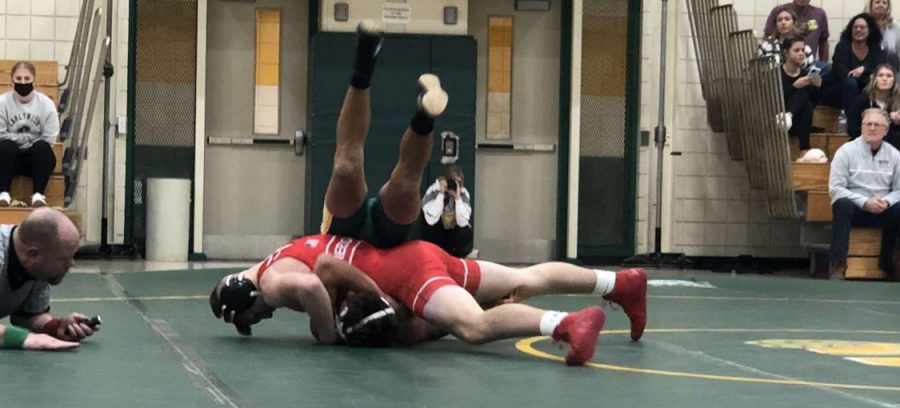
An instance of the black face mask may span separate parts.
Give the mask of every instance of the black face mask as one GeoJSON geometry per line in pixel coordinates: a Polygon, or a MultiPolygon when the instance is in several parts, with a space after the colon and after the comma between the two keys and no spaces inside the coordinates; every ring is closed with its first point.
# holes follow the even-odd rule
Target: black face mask
{"type": "Polygon", "coordinates": [[[17,94],[24,97],[29,95],[34,89],[34,83],[14,83],[14,89],[17,94]]]}

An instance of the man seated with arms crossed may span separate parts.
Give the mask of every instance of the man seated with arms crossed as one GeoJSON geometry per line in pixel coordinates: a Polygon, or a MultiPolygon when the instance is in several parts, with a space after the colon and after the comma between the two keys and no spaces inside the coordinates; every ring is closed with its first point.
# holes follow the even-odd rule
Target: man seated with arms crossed
{"type": "Polygon", "coordinates": [[[0,225],[0,318],[10,316],[11,325],[0,325],[0,334],[3,349],[58,350],[78,347],[80,341],[100,329],[92,326],[83,314],[73,313],[63,318],[55,318],[49,314],[50,286],[60,284],[73,263],[73,258],[79,246],[79,232],[73,223],[61,212],[50,208],[34,209],[19,225],[0,225]]]}
{"type": "Polygon", "coordinates": [[[878,265],[895,279],[899,278],[894,255],[900,218],[900,206],[895,205],[900,201],[900,152],[888,143],[884,143],[883,139],[887,135],[890,122],[888,114],[879,108],[871,108],[863,111],[861,136],[842,145],[836,153],[830,168],[829,188],[833,216],[831,250],[831,279],[843,279],[847,266],[850,230],[852,226],[883,228],[881,253],[878,265]]]}

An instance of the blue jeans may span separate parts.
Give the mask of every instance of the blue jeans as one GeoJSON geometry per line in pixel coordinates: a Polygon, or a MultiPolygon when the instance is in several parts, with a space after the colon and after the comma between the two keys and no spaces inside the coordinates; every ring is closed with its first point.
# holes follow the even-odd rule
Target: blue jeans
{"type": "Polygon", "coordinates": [[[832,64],[827,62],[828,61],[815,61],[812,65],[820,69],[820,75],[824,78],[826,78],[830,73],[832,69],[832,64]]]}

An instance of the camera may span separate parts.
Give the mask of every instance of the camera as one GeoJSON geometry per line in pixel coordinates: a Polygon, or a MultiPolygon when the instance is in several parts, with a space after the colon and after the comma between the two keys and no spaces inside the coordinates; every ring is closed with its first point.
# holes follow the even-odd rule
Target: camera
{"type": "Polygon", "coordinates": [[[459,184],[457,180],[453,179],[448,179],[447,182],[447,190],[450,191],[457,191],[459,187],[458,183],[459,184]]]}
{"type": "Polygon", "coordinates": [[[83,323],[87,325],[93,329],[95,329],[102,324],[102,321],[99,315],[93,317],[86,320],[82,320],[81,323],[83,323]]]}

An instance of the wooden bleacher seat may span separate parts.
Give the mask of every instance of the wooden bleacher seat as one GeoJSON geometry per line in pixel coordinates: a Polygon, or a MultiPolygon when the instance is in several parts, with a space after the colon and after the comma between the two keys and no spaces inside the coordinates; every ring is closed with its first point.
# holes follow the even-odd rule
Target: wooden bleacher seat
{"type": "Polygon", "coordinates": [[[799,163],[792,163],[793,185],[796,191],[823,191],[828,192],[828,184],[830,169],[830,163],[799,163]]]}
{"type": "MultiPolygon", "coordinates": [[[[57,105],[59,104],[58,93],[58,74],[59,66],[57,61],[29,61],[34,65],[37,72],[35,79],[35,89],[51,98],[57,105]]],[[[18,60],[1,59],[0,62],[0,89],[8,89],[11,84],[11,68],[18,60]]]]}
{"type": "MultiPolygon", "coordinates": [[[[842,145],[848,141],[847,135],[843,133],[814,133],[810,135],[810,147],[821,149],[826,155],[830,161],[834,156],[836,152],[842,145]]],[[[800,157],[799,140],[795,137],[790,137],[789,141],[790,157],[794,160],[800,157]]]]}
{"type": "Polygon", "coordinates": [[[832,218],[831,200],[827,190],[823,191],[811,191],[807,192],[807,207],[806,222],[831,222],[832,218]]]}
{"type": "Polygon", "coordinates": [[[881,248],[882,230],[877,228],[852,228],[850,235],[850,243],[847,262],[847,270],[845,274],[845,279],[886,279],[887,275],[878,265],[881,248]]]}
{"type": "MultiPolygon", "coordinates": [[[[32,208],[28,207],[10,207],[8,208],[0,208],[0,224],[18,224],[29,214],[32,208]]],[[[75,224],[79,231],[83,233],[82,224],[82,218],[80,213],[64,210],[63,209],[64,214],[75,224]]]]}
{"type": "Polygon", "coordinates": [[[812,126],[815,128],[820,128],[826,133],[838,133],[840,109],[826,106],[818,106],[814,109],[812,126]]]}
{"type": "MultiPolygon", "coordinates": [[[[45,191],[47,205],[54,207],[62,207],[64,203],[65,183],[63,175],[53,174],[50,178],[49,182],[45,191]]],[[[21,201],[30,204],[31,197],[33,193],[33,186],[31,177],[21,176],[16,176],[13,179],[10,193],[13,199],[21,201]]]]}

